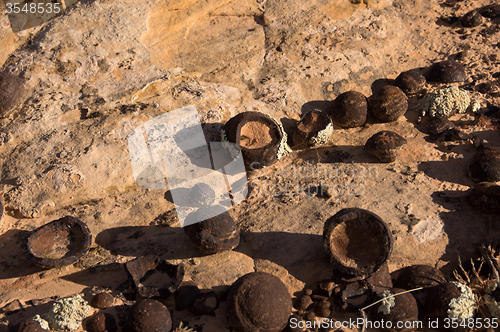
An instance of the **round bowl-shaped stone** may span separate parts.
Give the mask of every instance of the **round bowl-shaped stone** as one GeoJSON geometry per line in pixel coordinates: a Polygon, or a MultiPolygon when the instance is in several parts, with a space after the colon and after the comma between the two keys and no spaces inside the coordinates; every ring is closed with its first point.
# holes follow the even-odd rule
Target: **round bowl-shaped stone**
{"type": "Polygon", "coordinates": [[[470,197],[469,198],[471,203],[478,212],[485,214],[500,214],[500,186],[494,183],[486,182],[482,182],[473,187],[470,193],[470,197]]]}
{"type": "Polygon", "coordinates": [[[422,75],[418,69],[414,69],[400,73],[395,81],[396,84],[405,94],[409,95],[414,94],[420,91],[424,88],[426,81],[425,77],[422,75]]]}
{"type": "Polygon", "coordinates": [[[336,124],[344,128],[353,128],[362,126],[366,122],[368,109],[367,98],[361,93],[354,91],[348,91],[341,94],[335,99],[329,112],[335,124],[336,124]]]}
{"type": "Polygon", "coordinates": [[[190,225],[184,227],[184,231],[192,243],[204,254],[212,254],[233,249],[239,245],[240,237],[240,231],[236,224],[224,207],[215,205],[215,206],[202,207],[186,217],[186,223],[190,225]],[[193,224],[189,224],[192,217],[202,221],[193,224]],[[209,216],[216,216],[208,218],[203,217],[204,215],[209,216]]]}
{"type": "Polygon", "coordinates": [[[91,243],[91,234],[86,224],[75,217],[67,216],[42,226],[29,234],[26,238],[24,244],[24,253],[27,258],[36,264],[48,268],[59,267],[72,264],[79,260],[89,250],[91,243]]]}
{"type": "Polygon", "coordinates": [[[422,287],[430,287],[439,285],[447,282],[445,275],[439,270],[431,266],[423,265],[411,265],[413,266],[408,266],[400,270],[399,276],[397,278],[394,282],[395,287],[404,289],[409,290],[422,287]]]}
{"type": "MultiPolygon", "coordinates": [[[[376,321],[381,322],[383,319],[386,323],[380,331],[390,331],[405,332],[414,331],[414,328],[419,320],[418,317],[419,312],[417,302],[414,296],[410,293],[406,293],[395,296],[390,300],[395,302],[391,308],[392,302],[389,306],[387,302],[383,301],[372,307],[370,311],[370,317],[371,321],[376,321]],[[387,324],[387,322],[391,322],[393,324],[387,324]],[[401,328],[398,328],[398,324],[400,324],[401,328]]],[[[405,290],[397,288],[393,288],[388,290],[392,295],[404,292],[405,290]]],[[[376,300],[383,298],[382,294],[379,294],[379,298],[376,300]]]]}
{"type": "Polygon", "coordinates": [[[287,323],[292,309],[292,299],[286,287],[279,278],[270,274],[262,272],[253,272],[240,277],[231,287],[228,295],[227,306],[229,320],[235,331],[242,332],[255,332],[259,331],[274,332],[281,331],[287,323]]]}
{"type": "Polygon", "coordinates": [[[244,160],[247,165],[253,165],[255,167],[269,166],[278,160],[283,138],[283,133],[278,123],[271,116],[258,112],[251,111],[241,113],[230,119],[223,127],[227,140],[232,143],[237,144],[241,149],[244,160]]]}
{"type": "Polygon", "coordinates": [[[388,259],[392,251],[393,245],[393,241],[392,236],[385,222],[377,215],[367,210],[356,208],[348,208],[340,211],[326,221],[324,226],[323,235],[324,248],[330,258],[334,273],[342,279],[364,278],[369,276],[379,270],[388,259]]]}
{"type": "Polygon", "coordinates": [[[329,115],[319,110],[311,110],[305,114],[303,118],[293,127],[292,134],[294,145],[306,144],[309,146],[320,146],[326,144],[330,138],[333,131],[333,125],[329,115]]]}
{"type": "Polygon", "coordinates": [[[368,152],[376,157],[383,162],[392,162],[396,160],[399,150],[408,142],[405,138],[398,134],[390,131],[381,131],[369,138],[365,144],[364,149],[368,152]]]}
{"type": "Polygon", "coordinates": [[[500,148],[492,147],[494,148],[485,148],[477,152],[471,160],[469,164],[468,171],[469,178],[473,181],[477,183],[484,182],[496,182],[500,180],[500,148]]]}
{"type": "Polygon", "coordinates": [[[124,332],[170,332],[172,325],[172,321],[170,313],[167,307],[158,301],[150,299],[145,299],[133,305],[130,311],[127,319],[127,323],[124,329],[124,332]]]}
{"type": "Polygon", "coordinates": [[[429,67],[427,75],[427,80],[430,81],[445,83],[463,82],[466,78],[466,74],[465,69],[462,64],[452,60],[446,60],[439,62],[435,63],[429,67]]]}
{"type": "Polygon", "coordinates": [[[376,118],[383,122],[392,122],[397,120],[401,116],[405,114],[408,108],[408,102],[407,97],[401,89],[395,86],[388,85],[383,87],[375,94],[369,98],[369,110],[376,118]]]}

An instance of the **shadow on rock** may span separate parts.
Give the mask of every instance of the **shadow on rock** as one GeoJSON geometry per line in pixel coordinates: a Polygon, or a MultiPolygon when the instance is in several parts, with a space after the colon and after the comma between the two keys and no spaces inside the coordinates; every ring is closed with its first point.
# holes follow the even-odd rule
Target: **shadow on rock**
{"type": "Polygon", "coordinates": [[[10,230],[0,236],[0,243],[2,243],[0,250],[0,279],[5,279],[24,276],[43,271],[45,269],[38,266],[28,260],[23,253],[23,245],[26,236],[30,234],[30,231],[16,230],[10,230]]]}
{"type": "Polygon", "coordinates": [[[141,226],[130,226],[128,227],[120,227],[108,229],[103,231],[97,235],[95,242],[108,250],[114,255],[132,256],[136,257],[153,254],[159,256],[164,259],[183,259],[203,256],[191,242],[185,234],[183,228],[177,227],[141,226]]]}

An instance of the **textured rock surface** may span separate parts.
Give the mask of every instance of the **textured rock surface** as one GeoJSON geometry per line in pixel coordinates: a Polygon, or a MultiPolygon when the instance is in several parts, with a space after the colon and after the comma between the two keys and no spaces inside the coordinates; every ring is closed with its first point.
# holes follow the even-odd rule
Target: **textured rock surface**
{"type": "MultiPolygon", "coordinates": [[[[67,297],[94,286],[116,288],[128,278],[120,264],[143,255],[154,254],[174,264],[186,264],[186,279],[195,281],[201,289],[223,290],[244,274],[259,270],[278,275],[291,294],[333,276],[321,243],[322,226],[327,218],[343,208],[356,207],[372,210],[387,222],[394,237],[394,250],[388,263],[390,272],[411,264],[428,264],[449,273],[456,268],[456,258],[475,255],[475,244],[484,242],[485,233],[498,238],[499,228],[488,229],[488,220],[462,199],[442,197],[440,193],[464,192],[475,184],[466,175],[467,166],[476,151],[470,141],[428,140],[429,119],[418,120],[417,95],[409,97],[409,111],[393,123],[377,123],[370,118],[363,127],[347,129],[335,127],[328,147],[296,151],[267,168],[248,171],[250,197],[229,212],[242,231],[238,250],[203,257],[186,238],[175,215],[174,206],[161,190],[144,190],[134,182],[126,138],[135,128],[161,114],[188,105],[196,105],[207,140],[219,140],[221,126],[230,118],[244,111],[261,111],[279,120],[287,131],[310,109],[323,109],[344,91],[359,91],[369,98],[380,81],[392,84],[399,73],[445,60],[459,60],[467,72],[466,81],[455,85],[478,93],[482,109],[500,105],[500,96],[478,84],[499,80],[497,19],[485,16],[480,27],[463,29],[459,20],[450,25],[440,18],[460,17],[491,2],[487,0],[467,1],[415,1],[369,0],[365,1],[291,0],[195,2],[189,1],[71,0],[73,8],[49,22],[14,34],[3,9],[0,14],[0,62],[4,71],[22,78],[25,92],[8,117],[0,120],[1,189],[5,206],[0,247],[0,308],[17,299],[28,305],[44,306],[52,296],[67,297]],[[77,265],[42,271],[22,257],[20,242],[26,233],[67,214],[86,222],[93,236],[92,248],[77,265]],[[384,130],[397,132],[409,141],[394,163],[387,165],[376,162],[361,148],[369,137],[384,130]],[[415,239],[411,229],[441,227],[422,241],[415,239]]],[[[492,146],[499,146],[498,124],[487,117],[478,120],[468,113],[452,115],[450,120],[464,132],[492,146]]],[[[205,331],[228,331],[225,302],[221,301],[216,319],[199,320],[205,331]]],[[[16,312],[7,318],[13,325],[27,318],[16,312]]],[[[430,92],[442,87],[429,81],[424,88],[430,92]]],[[[189,320],[187,309],[174,319],[189,320]]],[[[495,8],[480,12],[494,18],[495,8]]]]}

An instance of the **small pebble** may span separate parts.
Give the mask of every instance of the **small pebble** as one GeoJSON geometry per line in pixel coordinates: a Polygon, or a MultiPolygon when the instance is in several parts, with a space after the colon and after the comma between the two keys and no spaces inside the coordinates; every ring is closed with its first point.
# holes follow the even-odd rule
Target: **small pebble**
{"type": "Polygon", "coordinates": [[[396,78],[395,83],[405,94],[409,95],[414,94],[422,90],[425,85],[426,81],[425,77],[421,74],[419,70],[414,69],[407,71],[403,72],[396,78]]]}
{"type": "Polygon", "coordinates": [[[313,292],[312,289],[306,289],[304,294],[309,296],[312,295],[313,292]]]}
{"type": "Polygon", "coordinates": [[[316,316],[315,312],[308,312],[306,315],[306,320],[311,321],[313,321],[314,320],[316,316]]]}
{"type": "Polygon", "coordinates": [[[405,138],[398,134],[390,131],[382,131],[377,133],[368,139],[365,145],[365,151],[366,151],[375,156],[382,162],[392,162],[396,160],[399,150],[408,142],[405,138]]]}
{"type": "Polygon", "coordinates": [[[89,332],[117,332],[117,325],[115,319],[112,314],[106,313],[97,313],[88,319],[86,323],[86,330],[89,332]]]}
{"type": "Polygon", "coordinates": [[[308,309],[313,303],[313,302],[310,296],[308,295],[303,295],[299,300],[296,306],[297,309],[300,309],[304,311],[308,309]]]}
{"type": "Polygon", "coordinates": [[[481,14],[476,10],[472,10],[467,13],[462,17],[461,22],[462,26],[467,27],[476,27],[482,24],[483,22],[483,18],[481,14]]]}
{"type": "Polygon", "coordinates": [[[500,180],[500,148],[495,147],[491,148],[485,148],[477,152],[471,160],[469,164],[468,173],[470,179],[477,183],[484,182],[496,182],[500,180]]]}
{"type": "Polygon", "coordinates": [[[446,83],[461,82],[465,81],[466,77],[465,68],[459,63],[450,59],[445,61],[437,62],[430,66],[427,77],[428,80],[437,82],[446,83]]]}
{"type": "Polygon", "coordinates": [[[336,125],[345,128],[350,128],[359,127],[366,123],[368,106],[366,97],[361,93],[354,91],[348,91],[339,95],[334,101],[329,113],[336,125]]]}
{"type": "Polygon", "coordinates": [[[443,133],[448,130],[456,128],[455,127],[455,126],[448,118],[443,116],[439,115],[435,116],[431,122],[430,127],[430,133],[436,135],[442,134],[443,133]]]}
{"type": "Polygon", "coordinates": [[[315,312],[318,316],[323,317],[328,317],[331,313],[330,306],[331,308],[331,303],[327,301],[328,302],[322,302],[318,303],[315,309],[315,312]]]}
{"type": "Polygon", "coordinates": [[[456,54],[456,59],[459,61],[464,61],[470,58],[471,54],[471,51],[469,50],[465,50],[456,54]]]}
{"type": "Polygon", "coordinates": [[[399,87],[387,85],[381,88],[376,95],[371,96],[369,100],[369,109],[376,118],[383,122],[392,122],[397,120],[402,115],[406,113],[408,106],[408,101],[404,92],[399,87]]]}
{"type": "Polygon", "coordinates": [[[102,309],[108,308],[112,306],[114,302],[114,298],[111,294],[103,292],[94,296],[90,303],[92,307],[102,309]]]}
{"type": "Polygon", "coordinates": [[[486,83],[482,83],[476,86],[476,91],[477,91],[483,94],[492,94],[496,93],[500,91],[500,89],[498,85],[492,82],[484,82],[486,83]]]}

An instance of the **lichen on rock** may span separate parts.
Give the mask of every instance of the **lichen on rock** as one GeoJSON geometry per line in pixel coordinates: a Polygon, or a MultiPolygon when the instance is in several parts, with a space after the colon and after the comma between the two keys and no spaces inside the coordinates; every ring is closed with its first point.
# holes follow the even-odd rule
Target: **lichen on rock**
{"type": "Polygon", "coordinates": [[[457,298],[452,299],[449,304],[448,315],[449,318],[452,319],[456,318],[460,321],[464,319],[472,318],[476,307],[476,299],[474,294],[471,288],[465,285],[458,282],[451,282],[461,291],[461,295],[457,298]]]}
{"type": "Polygon", "coordinates": [[[87,302],[79,295],[62,299],[59,300],[54,303],[52,309],[41,317],[47,322],[51,329],[55,331],[74,331],[78,329],[84,319],[87,317],[90,307],[87,302]]]}
{"type": "Polygon", "coordinates": [[[420,103],[421,112],[422,116],[429,115],[432,117],[439,115],[447,117],[451,115],[455,110],[458,113],[465,113],[471,104],[471,100],[467,92],[459,89],[454,86],[439,89],[424,96],[420,103]]]}
{"type": "Polygon", "coordinates": [[[395,306],[395,300],[394,295],[388,290],[386,290],[379,294],[379,296],[383,299],[378,309],[378,312],[386,315],[390,314],[391,310],[391,308],[395,306]]]}

